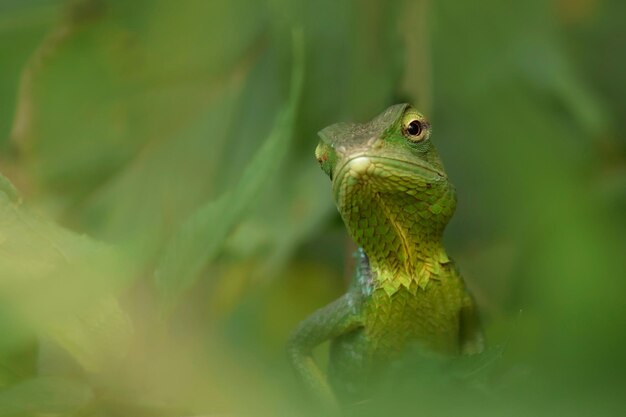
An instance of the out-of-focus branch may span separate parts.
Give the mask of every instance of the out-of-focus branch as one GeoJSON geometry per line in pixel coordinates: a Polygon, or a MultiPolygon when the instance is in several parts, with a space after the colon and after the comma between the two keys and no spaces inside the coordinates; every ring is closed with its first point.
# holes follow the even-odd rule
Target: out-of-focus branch
{"type": "Polygon", "coordinates": [[[401,35],[405,46],[404,55],[405,63],[403,76],[400,82],[399,89],[402,94],[411,98],[419,109],[426,114],[430,114],[432,107],[432,76],[430,24],[430,6],[428,0],[410,0],[404,2],[404,12],[401,16],[397,26],[401,28],[401,35]]]}

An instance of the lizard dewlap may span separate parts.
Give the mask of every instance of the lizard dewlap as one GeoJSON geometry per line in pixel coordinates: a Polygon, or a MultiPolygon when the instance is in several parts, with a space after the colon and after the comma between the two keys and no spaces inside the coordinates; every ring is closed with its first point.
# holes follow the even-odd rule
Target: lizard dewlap
{"type": "Polygon", "coordinates": [[[368,123],[338,123],[322,130],[315,157],[331,180],[334,199],[350,235],[359,246],[356,278],[344,296],[316,312],[302,323],[291,338],[289,350],[295,368],[312,392],[325,401],[334,402],[337,397],[343,401],[361,399],[381,370],[409,346],[419,345],[426,349],[445,354],[475,353],[482,349],[482,337],[473,301],[466,289],[462,279],[442,244],[443,231],[453,214],[456,206],[455,193],[431,140],[431,126],[423,115],[407,104],[399,104],[389,108],[368,123]],[[331,341],[329,368],[325,375],[311,358],[311,349],[327,340],[331,341]]]}

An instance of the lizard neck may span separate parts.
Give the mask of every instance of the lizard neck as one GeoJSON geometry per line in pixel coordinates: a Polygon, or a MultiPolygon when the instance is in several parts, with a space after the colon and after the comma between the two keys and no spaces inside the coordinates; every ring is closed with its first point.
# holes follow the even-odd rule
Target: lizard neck
{"type": "Polygon", "coordinates": [[[383,242],[384,247],[396,248],[392,250],[380,250],[381,242],[364,241],[363,251],[368,258],[372,278],[371,283],[374,288],[382,288],[388,295],[392,295],[402,287],[415,294],[418,290],[426,288],[430,281],[440,277],[442,266],[450,262],[440,239],[435,239],[427,235],[417,235],[411,232],[402,235],[393,237],[389,236],[383,242]]]}
{"type": "Polygon", "coordinates": [[[368,210],[365,214],[362,209],[345,213],[343,217],[350,233],[367,257],[371,271],[371,285],[375,288],[383,288],[390,296],[403,287],[413,293],[425,288],[432,279],[438,279],[441,272],[441,266],[450,262],[442,243],[443,231],[454,209],[454,195],[452,190],[450,194],[444,193],[444,198],[429,203],[422,198],[404,194],[374,195],[368,201],[368,210]]]}

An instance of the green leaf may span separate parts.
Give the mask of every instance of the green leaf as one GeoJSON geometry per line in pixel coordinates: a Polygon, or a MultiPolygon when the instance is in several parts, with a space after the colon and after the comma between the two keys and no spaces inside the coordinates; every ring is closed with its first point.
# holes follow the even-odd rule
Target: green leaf
{"type": "Polygon", "coordinates": [[[41,377],[23,381],[0,392],[0,416],[10,416],[26,414],[54,413],[55,414],[75,412],[89,403],[93,398],[93,393],[89,387],[81,383],[62,378],[52,377],[41,377]]]}
{"type": "Polygon", "coordinates": [[[19,199],[19,195],[16,189],[9,179],[8,179],[0,173],[0,193],[2,193],[11,201],[16,203],[19,199]]]}
{"type": "Polygon", "coordinates": [[[293,133],[295,117],[302,88],[304,65],[302,32],[294,31],[294,63],[289,101],[279,113],[273,128],[268,137],[244,171],[235,189],[225,193],[216,200],[207,203],[201,207],[186,220],[168,244],[163,257],[156,270],[155,281],[165,309],[170,310],[182,294],[194,284],[202,268],[218,254],[226,239],[245,214],[258,194],[268,183],[275,174],[287,154],[288,145],[293,133]]]}
{"type": "MultiPolygon", "coordinates": [[[[41,336],[48,336],[70,353],[89,372],[106,371],[112,363],[126,355],[133,329],[127,314],[120,306],[115,294],[136,276],[133,265],[118,249],[73,233],[34,213],[20,205],[6,198],[6,194],[0,192],[0,301],[6,314],[41,336]]],[[[14,336],[3,332],[3,343],[10,346],[12,341],[8,337],[20,337],[20,331],[14,336]]]]}

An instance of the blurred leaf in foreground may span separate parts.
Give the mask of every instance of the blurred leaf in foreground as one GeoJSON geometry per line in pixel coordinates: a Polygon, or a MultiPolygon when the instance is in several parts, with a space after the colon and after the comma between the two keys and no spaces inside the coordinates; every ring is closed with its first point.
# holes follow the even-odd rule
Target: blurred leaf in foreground
{"type": "Polygon", "coordinates": [[[171,308],[180,295],[192,286],[201,270],[216,255],[235,226],[241,219],[263,186],[272,178],[287,152],[289,141],[292,135],[303,81],[304,64],[303,60],[304,50],[303,40],[301,31],[295,31],[293,35],[294,49],[294,60],[289,101],[278,115],[273,129],[268,138],[243,173],[238,184],[231,190],[200,208],[188,218],[166,247],[165,254],[158,266],[155,276],[157,286],[166,308],[171,308]]]}
{"type": "MultiPolygon", "coordinates": [[[[92,372],[99,372],[108,368],[110,359],[124,356],[133,330],[130,321],[115,298],[115,293],[128,284],[135,275],[129,263],[116,249],[70,232],[32,213],[0,192],[0,298],[5,312],[26,323],[35,334],[48,335],[70,353],[86,369],[92,372]]],[[[5,345],[11,342],[4,340],[5,345]]]]}
{"type": "Polygon", "coordinates": [[[27,380],[15,385],[10,388],[0,392],[0,416],[29,415],[71,414],[88,404],[93,399],[93,394],[90,388],[86,385],[63,378],[51,377],[43,377],[27,380]]]}

